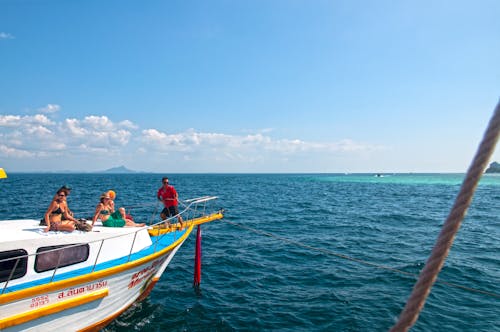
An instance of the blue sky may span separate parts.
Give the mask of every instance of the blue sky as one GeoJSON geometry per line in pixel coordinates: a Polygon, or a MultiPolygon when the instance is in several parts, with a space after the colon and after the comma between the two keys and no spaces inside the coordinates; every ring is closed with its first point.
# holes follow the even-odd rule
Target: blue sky
{"type": "MultiPolygon", "coordinates": [[[[300,1],[296,0],[240,1],[92,1],[0,0],[0,166],[8,171],[96,171],[122,165],[134,170],[165,172],[466,172],[500,96],[500,1],[300,1]]],[[[500,161],[499,148],[491,160],[500,161]]]]}

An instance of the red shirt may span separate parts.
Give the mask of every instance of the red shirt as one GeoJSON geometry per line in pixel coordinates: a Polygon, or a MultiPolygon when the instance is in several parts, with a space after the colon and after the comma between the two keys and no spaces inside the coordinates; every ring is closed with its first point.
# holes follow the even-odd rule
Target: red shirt
{"type": "Polygon", "coordinates": [[[166,186],[168,187],[163,186],[158,190],[157,197],[161,200],[163,201],[165,207],[176,206],[178,205],[177,197],[177,193],[174,187],[170,185],[166,186]]]}

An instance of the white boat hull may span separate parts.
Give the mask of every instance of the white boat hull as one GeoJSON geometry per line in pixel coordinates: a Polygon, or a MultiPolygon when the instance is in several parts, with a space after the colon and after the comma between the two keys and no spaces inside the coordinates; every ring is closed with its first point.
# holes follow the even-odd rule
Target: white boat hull
{"type": "Polygon", "coordinates": [[[99,330],[123,312],[143,295],[147,295],[159,278],[183,242],[185,238],[174,247],[151,259],[147,259],[143,264],[132,264],[129,268],[125,265],[81,277],[54,283],[46,287],[38,286],[16,296],[11,296],[12,300],[6,303],[2,303],[0,315],[0,330],[5,331],[46,331],[50,330],[67,331],[88,331],[99,330]],[[83,278],[84,282],[80,282],[83,278]]]}

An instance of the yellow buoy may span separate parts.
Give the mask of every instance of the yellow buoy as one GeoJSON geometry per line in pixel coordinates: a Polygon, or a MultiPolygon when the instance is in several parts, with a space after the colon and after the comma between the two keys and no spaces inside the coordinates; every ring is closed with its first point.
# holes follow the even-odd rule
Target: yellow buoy
{"type": "Polygon", "coordinates": [[[5,178],[7,178],[7,175],[4,169],[2,168],[0,168],[0,179],[5,178]]]}

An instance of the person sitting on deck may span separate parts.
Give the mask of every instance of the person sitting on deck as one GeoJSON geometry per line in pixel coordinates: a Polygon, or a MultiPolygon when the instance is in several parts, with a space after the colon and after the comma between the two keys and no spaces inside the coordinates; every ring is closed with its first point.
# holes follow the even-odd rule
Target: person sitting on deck
{"type": "Polygon", "coordinates": [[[125,209],[121,206],[116,212],[115,210],[114,203],[110,196],[108,191],[100,196],[100,201],[96,207],[94,215],[92,221],[92,227],[99,218],[102,222],[103,226],[108,227],[121,227],[126,226],[141,227],[145,225],[144,223],[136,223],[132,220],[126,217],[125,209]]]}
{"type": "Polygon", "coordinates": [[[45,214],[45,221],[46,227],[43,232],[54,231],[64,231],[71,232],[75,230],[75,226],[76,220],[73,216],[68,213],[68,211],[65,199],[68,193],[67,189],[60,188],[57,192],[55,196],[45,214]],[[63,215],[66,218],[63,221],[63,215]]]}
{"type": "MultiPolygon", "coordinates": [[[[59,188],[59,190],[64,189],[66,190],[66,197],[65,195],[64,200],[63,204],[64,204],[67,211],[70,216],[74,216],[74,214],[71,210],[68,205],[67,200],[68,197],[71,193],[72,188],[69,185],[65,184],[59,188]]],[[[63,214],[62,219],[63,220],[67,220],[63,214]]]]}

